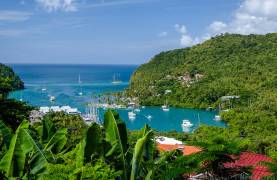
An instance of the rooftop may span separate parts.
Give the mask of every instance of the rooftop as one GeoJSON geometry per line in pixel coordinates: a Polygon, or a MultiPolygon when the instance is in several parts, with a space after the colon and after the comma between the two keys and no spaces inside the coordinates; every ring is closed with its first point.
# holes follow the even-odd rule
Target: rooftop
{"type": "Polygon", "coordinates": [[[227,168],[244,167],[252,166],[253,167],[251,179],[254,180],[259,180],[266,176],[270,176],[271,174],[266,166],[262,165],[261,166],[261,162],[271,162],[272,160],[272,159],[264,155],[250,152],[244,152],[239,155],[238,159],[234,162],[228,163],[226,163],[223,165],[227,168]]]}

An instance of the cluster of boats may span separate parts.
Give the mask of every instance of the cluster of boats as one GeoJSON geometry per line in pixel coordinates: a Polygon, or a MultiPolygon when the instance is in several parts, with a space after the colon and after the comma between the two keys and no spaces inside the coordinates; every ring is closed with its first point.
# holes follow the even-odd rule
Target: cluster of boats
{"type": "Polygon", "coordinates": [[[81,112],[76,108],[72,108],[69,106],[53,106],[49,107],[45,106],[44,107],[40,107],[39,109],[39,113],[40,112],[44,114],[46,114],[50,112],[64,112],[68,114],[80,114],[81,112]]]}

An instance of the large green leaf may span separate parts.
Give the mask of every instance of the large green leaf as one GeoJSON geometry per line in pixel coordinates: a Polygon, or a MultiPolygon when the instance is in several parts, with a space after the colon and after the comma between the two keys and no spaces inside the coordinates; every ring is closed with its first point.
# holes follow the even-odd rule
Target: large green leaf
{"type": "Polygon", "coordinates": [[[50,151],[54,153],[58,153],[61,152],[61,151],[64,147],[67,141],[67,129],[65,128],[61,128],[63,129],[59,129],[51,138],[44,147],[43,151],[50,151]]]}
{"type": "Polygon", "coordinates": [[[28,121],[23,121],[18,128],[15,133],[11,140],[10,145],[8,150],[1,160],[0,163],[0,169],[4,174],[5,176],[10,178],[13,177],[23,177],[24,173],[24,170],[28,167],[28,174],[35,175],[45,172],[46,168],[45,167],[47,161],[42,151],[39,147],[39,146],[33,139],[30,134],[28,130],[29,125],[28,121]],[[26,157],[27,157],[31,158],[26,162],[26,157]],[[28,164],[29,165],[26,167],[24,166],[28,164]]]}
{"type": "Polygon", "coordinates": [[[139,174],[139,170],[145,158],[145,157],[150,158],[150,154],[154,155],[150,151],[154,150],[153,149],[153,131],[146,125],[143,130],[143,137],[137,140],[134,151],[132,161],[132,166],[130,179],[133,180],[137,179],[137,175],[139,174]]]}
{"type": "Polygon", "coordinates": [[[28,165],[30,168],[30,172],[29,172],[31,175],[38,176],[42,174],[46,173],[46,168],[47,160],[39,144],[36,142],[34,140],[27,129],[22,129],[21,131],[22,135],[21,138],[21,142],[25,142],[23,143],[22,144],[22,149],[27,153],[31,151],[32,151],[31,155],[30,156],[30,160],[28,161],[28,165]]]}
{"type": "Polygon", "coordinates": [[[21,136],[22,129],[26,129],[29,127],[29,123],[27,121],[23,121],[19,127],[17,129],[10,142],[9,148],[5,155],[3,157],[0,162],[0,169],[4,174],[7,177],[20,177],[23,175],[24,171],[25,161],[26,157],[26,153],[29,149],[30,148],[24,149],[22,148],[22,144],[23,146],[24,142],[20,142],[21,137],[20,139],[19,137],[21,136]]]}
{"type": "Polygon", "coordinates": [[[77,155],[77,165],[78,167],[82,167],[85,164],[91,161],[93,156],[101,156],[102,152],[103,154],[102,143],[102,132],[100,126],[96,123],[92,123],[92,124],[86,131],[85,136],[81,142],[78,146],[77,155]]]}
{"type": "Polygon", "coordinates": [[[42,123],[42,135],[41,133],[42,137],[41,138],[44,143],[49,141],[53,136],[55,132],[55,128],[53,123],[49,118],[47,115],[43,120],[42,123]]]}
{"type": "Polygon", "coordinates": [[[104,120],[105,134],[105,140],[111,145],[111,149],[107,152],[106,156],[116,156],[118,159],[120,163],[121,169],[123,172],[122,178],[127,180],[127,165],[126,161],[125,154],[127,150],[127,134],[126,125],[119,118],[118,114],[110,110],[108,110],[105,114],[104,120]]]}
{"type": "Polygon", "coordinates": [[[5,124],[1,119],[0,122],[0,133],[1,133],[3,137],[3,141],[7,149],[8,149],[10,142],[12,138],[12,134],[11,131],[5,124]]]}

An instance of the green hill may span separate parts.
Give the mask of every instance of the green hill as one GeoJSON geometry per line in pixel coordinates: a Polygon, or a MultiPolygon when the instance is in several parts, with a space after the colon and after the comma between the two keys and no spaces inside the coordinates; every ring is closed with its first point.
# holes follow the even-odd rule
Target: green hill
{"type": "Polygon", "coordinates": [[[19,89],[23,89],[24,88],[24,84],[21,80],[14,72],[11,68],[5,65],[0,63],[0,97],[6,97],[8,93],[8,92],[19,89]]]}
{"type": "Polygon", "coordinates": [[[129,96],[137,97],[142,105],[162,105],[166,100],[170,106],[182,107],[203,108],[212,107],[216,109],[220,103],[223,109],[232,109],[227,113],[223,113],[224,120],[228,122],[229,128],[228,129],[232,134],[250,139],[252,148],[253,149],[264,153],[277,147],[277,132],[276,134],[277,125],[277,33],[263,35],[246,35],[226,34],[215,37],[201,44],[189,48],[179,49],[161,53],[157,55],[147,63],[140,66],[134,73],[130,81],[130,85],[126,91],[129,96]],[[234,99],[222,102],[222,96],[239,96],[239,99],[234,99]]]}

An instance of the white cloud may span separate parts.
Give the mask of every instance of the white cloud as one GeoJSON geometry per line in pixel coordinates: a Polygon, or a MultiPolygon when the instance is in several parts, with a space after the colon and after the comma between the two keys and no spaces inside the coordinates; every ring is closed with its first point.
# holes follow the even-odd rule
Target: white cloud
{"type": "Polygon", "coordinates": [[[33,13],[22,11],[14,11],[2,10],[4,11],[0,11],[0,21],[25,21],[29,19],[32,14],[33,13]]]}
{"type": "Polygon", "coordinates": [[[177,31],[183,34],[187,33],[187,29],[185,25],[174,24],[176,25],[174,26],[176,30],[177,31]]]}
{"type": "Polygon", "coordinates": [[[240,6],[233,13],[233,17],[229,22],[215,21],[210,24],[207,29],[207,32],[203,35],[199,37],[193,37],[188,35],[186,28],[186,26],[177,24],[176,23],[175,28],[181,35],[180,41],[182,46],[191,46],[209,39],[211,37],[219,34],[229,32],[227,33],[245,34],[243,35],[252,34],[264,34],[268,33],[277,32],[277,0],[243,0],[240,6]]]}
{"type": "MultiPolygon", "coordinates": [[[[242,34],[264,34],[277,31],[277,1],[275,0],[244,0],[241,5],[235,12],[233,18],[230,22],[226,23],[221,23],[225,25],[224,26],[224,27],[215,31],[211,32],[213,35],[226,32],[242,34]]],[[[217,22],[213,22],[210,26],[211,26],[217,22]]]]}
{"type": "Polygon", "coordinates": [[[36,0],[37,3],[44,9],[49,12],[60,10],[67,12],[77,11],[76,0],[36,0]]]}
{"type": "Polygon", "coordinates": [[[157,35],[160,37],[166,37],[168,34],[168,32],[164,31],[162,32],[161,32],[157,35]]]}
{"type": "Polygon", "coordinates": [[[220,21],[214,21],[211,25],[210,23],[209,30],[216,33],[225,31],[225,28],[228,26],[226,24],[220,21]]]}
{"type": "Polygon", "coordinates": [[[189,34],[185,25],[175,24],[174,26],[176,31],[180,33],[181,34],[180,43],[182,46],[187,47],[194,45],[198,43],[199,43],[199,39],[197,37],[195,38],[190,35],[189,34]]]}

